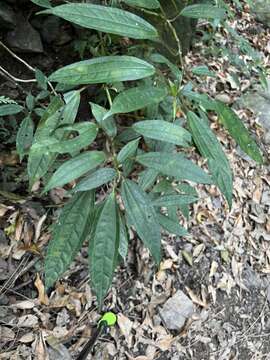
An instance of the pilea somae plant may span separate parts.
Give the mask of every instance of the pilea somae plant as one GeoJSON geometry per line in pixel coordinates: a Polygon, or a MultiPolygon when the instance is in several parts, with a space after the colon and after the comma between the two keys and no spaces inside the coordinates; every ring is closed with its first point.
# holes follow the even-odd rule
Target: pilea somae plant
{"type": "MultiPolygon", "coordinates": [[[[59,69],[46,77],[40,71],[36,71],[36,78],[43,91],[47,92],[47,83],[56,85],[47,108],[42,114],[30,144],[28,134],[33,132],[33,123],[30,115],[24,119],[17,137],[18,151],[21,156],[28,155],[28,172],[31,189],[36,181],[43,179],[45,185],[43,192],[72,183],[69,187],[70,198],[63,208],[53,230],[53,235],[48,247],[45,262],[45,282],[48,289],[65,272],[85,241],[89,242],[89,259],[90,279],[98,301],[101,304],[111,284],[112,278],[120,257],[124,258],[127,253],[129,228],[134,229],[157,263],[161,261],[161,235],[162,229],[179,236],[187,236],[187,230],[179,224],[178,211],[188,218],[189,205],[197,201],[197,192],[189,183],[215,184],[224,195],[230,208],[232,204],[232,174],[229,163],[218,140],[209,125],[208,112],[215,112],[219,121],[248,155],[262,165],[263,159],[260,150],[235,112],[226,105],[194,90],[191,78],[193,73],[200,76],[214,76],[205,65],[186,73],[180,40],[174,26],[176,19],[166,19],[166,12],[158,0],[130,0],[114,1],[106,5],[98,5],[82,3],[70,3],[52,7],[49,1],[32,0],[45,8],[40,14],[52,14],[82,27],[141,41],[148,40],[149,51],[138,51],[144,58],[118,54],[102,56],[74,63],[59,69]],[[143,14],[154,17],[165,23],[175,40],[178,63],[173,63],[154,49],[163,44],[155,27],[143,18],[143,14]],[[107,104],[89,102],[89,118],[80,122],[76,121],[82,93],[93,84],[99,84],[107,97],[107,104]],[[207,161],[209,174],[188,158],[188,152],[193,143],[207,161]],[[103,200],[95,202],[100,187],[104,187],[106,194],[103,200]],[[136,10],[136,14],[132,12],[132,5],[136,10]]],[[[226,9],[214,3],[188,5],[177,15],[194,19],[205,18],[217,25],[226,21],[226,9]]]]}

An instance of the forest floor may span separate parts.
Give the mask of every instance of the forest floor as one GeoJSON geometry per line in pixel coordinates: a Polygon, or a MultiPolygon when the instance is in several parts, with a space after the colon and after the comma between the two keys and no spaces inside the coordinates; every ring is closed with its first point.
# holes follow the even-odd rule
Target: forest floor
{"type": "MultiPolygon", "coordinates": [[[[242,153],[224,130],[216,124],[213,128],[224,146],[234,172],[234,202],[230,211],[215,187],[199,186],[200,201],[193,206],[190,220],[185,223],[191,236],[180,238],[163,234],[163,260],[157,273],[149,254],[135,237],[130,242],[128,257],[125,263],[120,266],[114,279],[112,289],[106,299],[104,309],[114,311],[118,316],[118,324],[98,340],[89,359],[172,360],[188,359],[197,360],[255,360],[270,359],[270,184],[269,165],[259,167],[242,153]],[[194,310],[187,320],[181,331],[168,331],[162,315],[162,307],[179,289],[192,301],[194,310]]],[[[83,248],[70,269],[47,297],[44,291],[41,268],[46,246],[50,238],[50,227],[57,215],[57,209],[62,206],[63,190],[52,191],[47,199],[27,193],[27,181],[25,169],[19,162],[11,148],[0,155],[0,164],[3,169],[1,179],[5,191],[0,191],[0,303],[0,359],[72,359],[77,355],[89,338],[100,316],[88,282],[87,249],[83,248]]],[[[202,65],[206,63],[218,73],[219,77],[201,81],[199,87],[215,98],[217,89],[222,88],[221,95],[227,97],[229,103],[234,104],[242,93],[230,85],[225,59],[201,58],[201,44],[197,44],[186,57],[187,64],[202,65]]],[[[246,13],[238,28],[257,48],[265,58],[265,64],[269,66],[270,48],[270,32],[246,13]]],[[[258,126],[255,114],[245,109],[237,109],[239,113],[256,136],[265,153],[269,155],[269,144],[264,141],[264,130],[258,126]]],[[[60,53],[27,57],[27,61],[46,70],[56,58],[61,62],[60,53]]],[[[20,96],[20,90],[11,82],[1,79],[0,94],[15,98],[20,96]]],[[[18,77],[22,76],[24,68],[7,55],[1,62],[18,77]]],[[[249,87],[255,79],[243,79],[242,89],[249,87]]],[[[172,316],[177,316],[178,308],[171,308],[172,316]]],[[[199,158],[194,151],[192,158],[198,162],[199,158]]]]}

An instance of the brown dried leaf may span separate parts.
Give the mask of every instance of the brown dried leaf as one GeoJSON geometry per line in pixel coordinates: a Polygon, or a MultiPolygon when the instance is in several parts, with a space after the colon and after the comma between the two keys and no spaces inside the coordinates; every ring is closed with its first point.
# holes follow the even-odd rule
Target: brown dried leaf
{"type": "Polygon", "coordinates": [[[49,300],[45,291],[45,288],[43,283],[41,279],[40,278],[39,274],[37,274],[37,277],[34,283],[34,284],[38,291],[38,297],[40,304],[47,305],[49,304],[49,300]]]}

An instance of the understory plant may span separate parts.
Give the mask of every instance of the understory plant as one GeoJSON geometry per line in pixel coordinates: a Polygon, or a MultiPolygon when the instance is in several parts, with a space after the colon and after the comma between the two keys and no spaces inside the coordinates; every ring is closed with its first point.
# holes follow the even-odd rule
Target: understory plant
{"type": "MultiPolygon", "coordinates": [[[[55,188],[66,186],[70,198],[64,206],[54,227],[45,258],[45,288],[50,288],[68,268],[86,239],[89,245],[89,260],[90,280],[100,305],[110,288],[114,272],[120,260],[126,258],[129,239],[129,229],[133,229],[152,255],[157,265],[161,259],[161,234],[163,230],[178,236],[187,236],[187,230],[179,224],[178,213],[189,216],[189,205],[197,201],[198,196],[193,184],[215,184],[226,199],[229,209],[232,205],[233,177],[229,162],[219,141],[209,125],[208,114],[216,114],[217,121],[224,126],[246,154],[260,164],[264,162],[260,150],[237,114],[227,105],[195,90],[192,76],[217,76],[205,65],[187,69],[182,53],[181,42],[174,27],[175,19],[166,19],[166,14],[158,0],[127,0],[108,2],[104,5],[85,3],[68,3],[53,7],[48,0],[32,1],[46,8],[39,15],[52,14],[84,28],[95,30],[103,43],[100,56],[67,65],[46,76],[37,69],[35,75],[41,93],[36,97],[29,95],[26,100],[28,113],[22,122],[17,135],[17,149],[22,159],[27,154],[30,188],[42,179],[44,185],[43,194],[55,188]],[[173,62],[155,49],[163,45],[155,27],[143,18],[143,14],[155,16],[165,23],[177,43],[177,64],[173,62]],[[89,103],[89,116],[81,121],[76,120],[82,94],[95,84],[99,90],[99,101],[89,103]],[[132,39],[127,46],[110,54],[106,49],[107,44],[104,33],[116,43],[124,38],[132,39]],[[207,171],[201,168],[189,159],[189,153],[194,144],[207,163],[207,171]],[[37,104],[44,99],[49,103],[45,109],[37,104]],[[34,125],[32,113],[40,117],[38,124],[34,125]]],[[[178,15],[194,19],[207,19],[213,28],[225,27],[228,10],[219,1],[188,5],[178,15]]],[[[2,99],[3,105],[19,112],[18,104],[7,103],[2,99]]]]}

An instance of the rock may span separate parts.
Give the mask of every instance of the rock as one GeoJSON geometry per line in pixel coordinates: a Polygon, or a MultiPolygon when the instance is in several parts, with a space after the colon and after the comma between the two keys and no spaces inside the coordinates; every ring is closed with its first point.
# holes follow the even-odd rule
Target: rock
{"type": "Polygon", "coordinates": [[[15,13],[10,6],[1,2],[0,3],[0,29],[9,29],[7,30],[14,29],[16,26],[16,17],[15,13]]]}
{"type": "MultiPolygon", "coordinates": [[[[261,86],[257,86],[253,91],[248,92],[242,96],[238,103],[242,107],[248,108],[254,112],[258,117],[258,122],[262,127],[265,131],[264,139],[266,143],[270,144],[270,123],[269,119],[270,107],[270,90],[266,91],[261,86]]],[[[268,88],[270,89],[270,78],[267,80],[268,84],[268,88]]]]}
{"type": "Polygon", "coordinates": [[[41,34],[43,40],[49,44],[50,44],[55,41],[56,41],[60,34],[59,35],[60,27],[60,18],[58,18],[54,16],[48,16],[44,21],[42,25],[41,34]]]}
{"type": "Polygon", "coordinates": [[[183,327],[187,319],[190,318],[194,311],[193,303],[182,291],[178,290],[164,305],[160,313],[162,319],[166,327],[170,330],[175,330],[180,331],[183,327]]]}
{"type": "Polygon", "coordinates": [[[270,27],[270,0],[254,0],[252,4],[252,10],[255,14],[258,20],[262,22],[265,25],[269,27],[270,27]]]}
{"type": "Polygon", "coordinates": [[[43,52],[43,47],[39,33],[34,29],[31,25],[22,15],[17,15],[17,23],[16,28],[12,31],[8,32],[6,39],[8,45],[13,49],[18,52],[30,52],[39,53],[43,52]]]}

